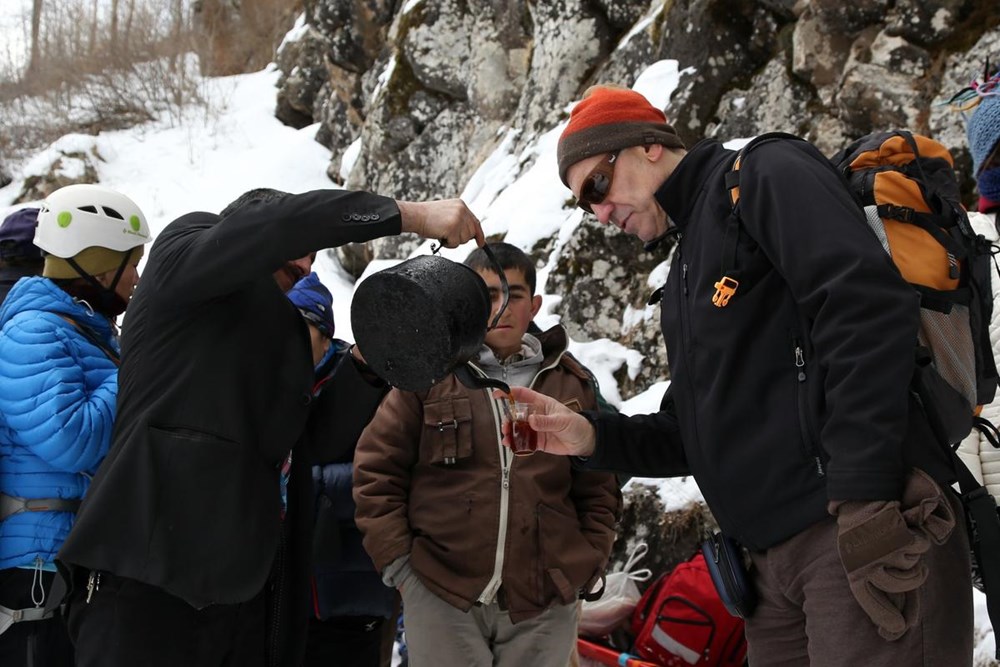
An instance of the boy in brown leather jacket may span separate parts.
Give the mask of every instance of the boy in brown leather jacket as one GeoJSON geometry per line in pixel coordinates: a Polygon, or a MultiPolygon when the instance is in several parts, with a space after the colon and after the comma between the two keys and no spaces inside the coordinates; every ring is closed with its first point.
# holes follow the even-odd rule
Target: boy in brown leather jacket
{"type": "MultiPolygon", "coordinates": [[[[364,534],[364,545],[387,584],[400,588],[405,611],[410,664],[440,666],[566,664],[576,637],[576,600],[599,581],[613,543],[622,500],[613,474],[574,470],[567,458],[540,453],[516,457],[499,442],[502,407],[487,389],[469,389],[451,375],[421,394],[392,389],[360,439],[355,456],[354,495],[357,506],[356,522],[364,534]]],[[[491,245],[509,284],[510,300],[498,326],[490,331],[477,358],[470,362],[473,371],[518,386],[529,386],[576,410],[597,408],[595,383],[587,370],[566,354],[568,340],[564,329],[558,325],[534,337],[526,331],[541,305],[541,296],[535,294],[535,271],[531,259],[517,247],[502,243],[491,245]]],[[[479,248],[465,262],[487,282],[496,312],[500,301],[500,277],[479,248]]]]}

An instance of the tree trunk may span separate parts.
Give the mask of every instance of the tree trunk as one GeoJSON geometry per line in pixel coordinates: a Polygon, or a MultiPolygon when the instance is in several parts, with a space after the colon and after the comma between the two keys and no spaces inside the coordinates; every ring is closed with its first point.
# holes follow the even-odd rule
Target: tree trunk
{"type": "Polygon", "coordinates": [[[100,0],[94,0],[93,5],[92,19],[90,27],[89,42],[87,50],[88,55],[93,56],[97,49],[97,38],[100,0]]]}
{"type": "Polygon", "coordinates": [[[133,24],[135,11],[135,0],[128,0],[128,6],[124,31],[122,36],[121,45],[122,43],[127,54],[131,49],[131,32],[133,24]]]}
{"type": "Polygon", "coordinates": [[[36,73],[40,68],[40,29],[43,0],[33,0],[31,23],[31,35],[30,56],[27,71],[30,75],[36,73]]]}
{"type": "Polygon", "coordinates": [[[183,15],[184,13],[183,0],[174,0],[172,13],[173,29],[173,45],[171,59],[172,67],[175,71],[179,66],[180,53],[182,52],[180,46],[183,29],[183,15]]]}
{"type": "Polygon", "coordinates": [[[111,5],[110,28],[110,33],[109,37],[110,41],[109,48],[112,57],[116,57],[118,49],[118,34],[119,0],[112,0],[111,5]]]}

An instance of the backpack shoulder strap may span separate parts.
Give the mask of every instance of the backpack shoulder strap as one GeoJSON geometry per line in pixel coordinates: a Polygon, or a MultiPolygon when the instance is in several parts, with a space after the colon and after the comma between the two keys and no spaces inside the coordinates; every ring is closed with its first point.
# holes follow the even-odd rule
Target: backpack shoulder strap
{"type": "Polygon", "coordinates": [[[711,300],[716,307],[725,307],[738,288],[740,279],[736,255],[738,250],[741,225],[738,210],[740,192],[739,181],[741,168],[746,157],[753,149],[766,143],[789,140],[804,141],[801,137],[783,132],[773,132],[758,135],[740,149],[730,169],[725,175],[725,186],[729,194],[732,207],[731,215],[727,217],[722,246],[721,279],[714,285],[716,291],[711,300]]]}
{"type": "Polygon", "coordinates": [[[763,144],[781,140],[806,141],[799,136],[783,132],[770,132],[756,136],[739,150],[731,169],[725,176],[726,184],[734,210],[739,200],[739,172],[747,155],[754,149],[763,144]]]}
{"type": "MultiPolygon", "coordinates": [[[[980,484],[957,455],[953,452],[953,465],[961,490],[961,499],[971,528],[969,538],[973,545],[986,598],[987,612],[992,628],[1000,627],[1000,545],[1000,521],[995,500],[985,487],[980,484]]],[[[1000,660],[1000,645],[996,652],[996,657],[1000,660]]]]}

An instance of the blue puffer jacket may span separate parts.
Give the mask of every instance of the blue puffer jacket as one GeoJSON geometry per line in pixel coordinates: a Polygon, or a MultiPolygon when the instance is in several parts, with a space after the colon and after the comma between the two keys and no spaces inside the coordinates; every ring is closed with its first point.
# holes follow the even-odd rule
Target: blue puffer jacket
{"type": "MultiPolygon", "coordinates": [[[[115,413],[117,390],[117,367],[107,353],[64,318],[68,317],[86,329],[94,340],[118,354],[118,346],[108,319],[76,301],[47,278],[33,277],[19,280],[0,307],[0,493],[26,498],[81,499],[99,463],[108,452],[115,413]]],[[[0,569],[51,562],[71,529],[75,515],[67,512],[21,512],[0,521],[0,569]]]]}

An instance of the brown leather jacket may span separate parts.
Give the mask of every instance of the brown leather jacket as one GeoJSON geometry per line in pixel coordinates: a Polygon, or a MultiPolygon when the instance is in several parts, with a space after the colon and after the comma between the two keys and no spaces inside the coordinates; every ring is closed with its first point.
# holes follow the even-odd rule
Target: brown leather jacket
{"type": "MultiPolygon", "coordinates": [[[[502,580],[499,599],[515,623],[538,614],[553,604],[569,604],[597,581],[606,566],[621,509],[621,495],[612,473],[573,470],[569,458],[542,453],[516,458],[499,441],[501,410],[487,390],[469,390],[450,375],[424,394],[391,390],[358,443],[355,456],[354,491],[357,524],[364,534],[364,545],[379,571],[408,553],[410,565],[423,584],[446,602],[467,611],[489,587],[495,587],[497,569],[502,580]]],[[[531,387],[579,410],[597,407],[591,376],[574,360],[564,355],[567,341],[564,329],[557,326],[539,335],[545,360],[531,387]]]]}

